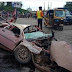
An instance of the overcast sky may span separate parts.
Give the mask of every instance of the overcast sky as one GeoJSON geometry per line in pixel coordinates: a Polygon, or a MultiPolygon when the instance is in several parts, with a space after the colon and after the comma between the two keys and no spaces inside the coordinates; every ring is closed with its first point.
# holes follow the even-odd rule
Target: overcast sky
{"type": "Polygon", "coordinates": [[[47,11],[48,7],[48,1],[49,3],[50,8],[54,9],[52,8],[63,7],[66,3],[66,1],[71,1],[69,0],[0,0],[3,1],[7,1],[5,2],[10,1],[8,2],[14,1],[12,2],[16,1],[14,2],[21,1],[23,5],[23,7],[21,8],[25,9],[29,8],[29,7],[33,9],[31,10],[38,10],[38,7],[41,6],[42,6],[42,9],[44,9],[44,1],[45,3],[45,8],[47,11]]]}
{"type": "Polygon", "coordinates": [[[44,2],[45,4],[45,8],[47,11],[48,7],[48,1],[49,3],[50,8],[54,9],[52,8],[63,7],[66,3],[66,1],[62,0],[49,0],[51,1],[47,0],[24,0],[23,2],[22,0],[23,7],[22,8],[26,9],[30,7],[31,8],[33,9],[31,10],[38,10],[38,7],[41,6],[42,6],[43,10],[44,8],[44,2]]]}

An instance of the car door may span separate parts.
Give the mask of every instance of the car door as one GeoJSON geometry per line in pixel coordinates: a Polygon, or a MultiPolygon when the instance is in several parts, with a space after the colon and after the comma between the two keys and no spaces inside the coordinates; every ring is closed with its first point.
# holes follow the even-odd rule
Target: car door
{"type": "Polygon", "coordinates": [[[18,39],[13,32],[4,28],[0,28],[0,44],[10,49],[11,50],[12,50],[16,47],[16,43],[18,43],[18,39]]]}

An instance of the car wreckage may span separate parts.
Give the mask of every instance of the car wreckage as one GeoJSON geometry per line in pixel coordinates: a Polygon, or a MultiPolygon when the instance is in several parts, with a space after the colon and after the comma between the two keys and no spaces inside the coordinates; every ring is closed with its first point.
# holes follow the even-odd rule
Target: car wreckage
{"type": "Polygon", "coordinates": [[[33,62],[36,67],[44,72],[71,72],[72,70],[72,48],[67,42],[63,41],[57,41],[57,40],[54,36],[54,32],[52,31],[53,32],[49,34],[45,34],[39,27],[35,25],[31,25],[26,27],[23,29],[22,29],[16,25],[15,24],[11,24],[6,20],[1,17],[0,18],[2,19],[6,22],[8,23],[0,23],[0,48],[2,48],[9,51],[13,52],[15,57],[17,61],[23,64],[27,63],[32,59],[33,62]]]}

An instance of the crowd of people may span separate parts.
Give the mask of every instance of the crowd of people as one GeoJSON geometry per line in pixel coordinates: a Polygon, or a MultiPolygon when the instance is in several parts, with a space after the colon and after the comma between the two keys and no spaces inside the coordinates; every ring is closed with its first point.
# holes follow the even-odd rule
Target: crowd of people
{"type": "Polygon", "coordinates": [[[25,12],[27,13],[22,12],[22,14],[19,14],[19,17],[24,18],[28,18],[32,17],[31,13],[25,12]]]}
{"type": "MultiPolygon", "coordinates": [[[[5,17],[3,18],[13,17],[13,12],[15,11],[7,11],[3,10],[3,12],[2,10],[0,16],[5,17]]],[[[16,14],[18,18],[28,18],[32,17],[32,14],[28,12],[24,13],[23,11],[21,14],[19,13],[16,14]]]]}
{"type": "MultiPolygon", "coordinates": [[[[21,12],[23,13],[17,12],[16,14],[17,16],[15,17],[20,18],[32,18],[37,19],[36,13],[34,14],[33,14],[29,12],[21,12]]],[[[13,18],[11,17],[13,17],[13,12],[15,11],[7,11],[3,10],[3,12],[2,10],[0,15],[6,19],[9,17],[13,18]]]]}
{"type": "Polygon", "coordinates": [[[2,17],[12,17],[13,16],[13,12],[15,11],[7,11],[3,10],[1,14],[2,17]]]}

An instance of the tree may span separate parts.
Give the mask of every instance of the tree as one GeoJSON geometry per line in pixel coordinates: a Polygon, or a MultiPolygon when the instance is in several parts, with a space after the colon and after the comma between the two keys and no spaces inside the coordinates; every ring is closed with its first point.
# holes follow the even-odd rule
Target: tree
{"type": "Polygon", "coordinates": [[[7,6],[12,6],[12,2],[7,2],[7,6]]]}
{"type": "Polygon", "coordinates": [[[63,6],[66,8],[68,8],[69,11],[72,12],[72,2],[66,2],[66,5],[63,6]]]}
{"type": "Polygon", "coordinates": [[[0,11],[4,10],[4,2],[2,2],[0,6],[0,11]]]}
{"type": "Polygon", "coordinates": [[[2,2],[1,5],[1,7],[4,6],[4,2],[2,2]]]}

